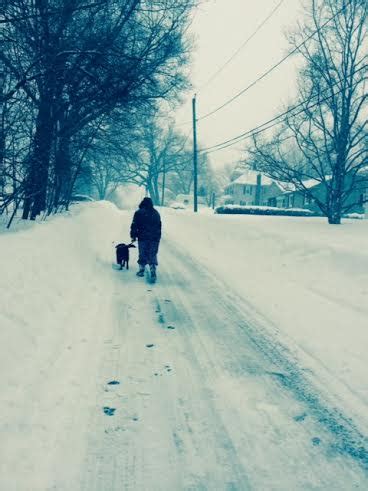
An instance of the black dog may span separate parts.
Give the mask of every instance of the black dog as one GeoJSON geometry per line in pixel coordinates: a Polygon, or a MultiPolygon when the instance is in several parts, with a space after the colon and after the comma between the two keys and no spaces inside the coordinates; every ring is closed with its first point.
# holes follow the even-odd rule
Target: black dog
{"type": "Polygon", "coordinates": [[[137,247],[132,244],[127,245],[123,243],[116,245],[116,260],[117,264],[120,264],[120,269],[121,271],[125,265],[127,270],[128,268],[129,270],[129,248],[133,248],[137,247]]]}

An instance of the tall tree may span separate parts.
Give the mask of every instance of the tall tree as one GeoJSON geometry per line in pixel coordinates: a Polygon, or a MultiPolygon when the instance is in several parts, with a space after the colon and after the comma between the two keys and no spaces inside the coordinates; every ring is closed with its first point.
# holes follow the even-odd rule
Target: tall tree
{"type": "Polygon", "coordinates": [[[73,137],[87,125],[104,115],[108,115],[117,108],[131,108],[173,96],[186,85],[183,74],[188,46],[185,40],[185,31],[189,21],[189,15],[194,4],[194,0],[101,0],[80,5],[77,0],[16,0],[5,3],[2,34],[7,43],[5,51],[0,55],[0,59],[14,80],[13,85],[3,97],[9,99],[15,98],[20,91],[24,92],[37,111],[30,155],[27,161],[27,174],[24,184],[25,202],[23,216],[33,218],[46,208],[51,194],[56,206],[69,190],[71,178],[71,158],[70,147],[73,137]]]}
{"type": "Polygon", "coordinates": [[[169,123],[168,128],[164,129],[162,117],[156,117],[148,124],[143,126],[140,132],[140,136],[134,146],[134,156],[127,167],[126,180],[145,187],[155,204],[162,204],[164,196],[164,190],[168,183],[167,175],[177,172],[185,165],[187,138],[183,135],[175,131],[174,127],[169,123]]]}
{"type": "Polygon", "coordinates": [[[297,188],[312,197],[328,219],[330,224],[339,224],[343,213],[352,208],[351,195],[356,188],[366,186],[367,175],[364,171],[367,161],[367,93],[366,89],[368,66],[367,10],[368,6],[366,0],[311,0],[307,23],[289,38],[294,46],[298,46],[305,62],[299,78],[299,93],[296,110],[290,110],[281,129],[268,141],[255,137],[253,146],[250,150],[258,169],[262,170],[273,178],[294,183],[297,188]],[[321,183],[325,191],[323,198],[305,185],[305,181],[312,178],[321,183]]]}

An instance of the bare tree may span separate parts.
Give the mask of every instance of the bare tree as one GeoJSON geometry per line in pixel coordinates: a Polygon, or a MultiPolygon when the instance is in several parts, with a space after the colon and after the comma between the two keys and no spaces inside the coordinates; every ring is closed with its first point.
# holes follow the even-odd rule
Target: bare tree
{"type": "Polygon", "coordinates": [[[312,198],[327,217],[330,224],[339,224],[343,213],[348,211],[357,204],[351,199],[355,190],[366,187],[368,178],[365,168],[367,164],[367,93],[366,89],[368,65],[367,18],[367,3],[363,0],[312,0],[306,26],[300,26],[298,32],[291,37],[292,44],[298,47],[306,63],[299,77],[299,97],[296,110],[291,107],[280,130],[268,141],[255,137],[250,153],[258,168],[273,178],[292,183],[300,190],[312,198]],[[312,178],[323,187],[324,193],[316,195],[304,182],[312,178]],[[303,44],[300,39],[309,40],[303,44]]]}
{"type": "Polygon", "coordinates": [[[1,18],[2,28],[1,35],[6,49],[1,52],[0,61],[13,81],[7,91],[2,93],[2,101],[12,101],[22,93],[27,97],[29,105],[33,105],[36,113],[29,156],[24,160],[26,172],[23,188],[25,198],[23,218],[33,218],[50,205],[50,191],[55,208],[68,195],[73,180],[71,147],[76,136],[87,126],[118,108],[128,110],[146,103],[154,104],[159,99],[172,97],[187,84],[183,75],[188,46],[184,39],[191,9],[194,5],[194,0],[122,0],[115,2],[102,0],[81,5],[77,0],[15,0],[10,2],[5,2],[1,18]]]}
{"type": "Polygon", "coordinates": [[[155,117],[153,121],[141,128],[141,136],[137,140],[134,151],[134,157],[127,167],[126,180],[144,187],[152,198],[155,204],[163,204],[165,188],[170,181],[168,176],[175,172],[179,172],[184,164],[187,157],[187,138],[183,135],[175,131],[171,124],[167,129],[163,128],[161,118],[155,117]]]}

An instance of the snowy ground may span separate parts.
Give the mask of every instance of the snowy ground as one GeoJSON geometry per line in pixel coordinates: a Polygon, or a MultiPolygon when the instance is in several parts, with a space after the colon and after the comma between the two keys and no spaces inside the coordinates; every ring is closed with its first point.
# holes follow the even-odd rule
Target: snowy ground
{"type": "Polygon", "coordinates": [[[113,270],[113,241],[127,240],[131,213],[119,211],[110,203],[93,203],[75,207],[72,213],[21,230],[0,235],[1,264],[0,293],[0,367],[3,378],[0,413],[0,489],[9,491],[232,490],[335,490],[368,489],[367,361],[368,267],[368,221],[348,221],[341,227],[330,227],[318,219],[293,219],[282,217],[216,216],[163,209],[164,233],[160,254],[159,281],[155,286],[135,277],[136,250],[132,252],[131,271],[113,270]]]}

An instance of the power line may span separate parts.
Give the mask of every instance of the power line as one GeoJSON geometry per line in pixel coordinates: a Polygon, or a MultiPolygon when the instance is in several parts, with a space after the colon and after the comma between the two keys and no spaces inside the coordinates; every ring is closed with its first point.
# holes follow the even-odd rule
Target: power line
{"type": "Polygon", "coordinates": [[[305,100],[297,105],[267,121],[257,126],[230,139],[202,150],[204,152],[210,151],[218,147],[222,147],[223,145],[232,146],[227,144],[231,143],[232,144],[236,144],[249,134],[253,134],[255,131],[263,129],[262,132],[282,122],[284,120],[277,121],[279,119],[293,111],[304,104],[308,100],[305,100]],[[277,122],[276,124],[271,124],[277,122]]]}
{"type": "Polygon", "coordinates": [[[302,42],[293,49],[285,56],[269,69],[258,78],[235,95],[224,103],[215,109],[208,113],[197,119],[200,121],[214,114],[235,100],[263,79],[292,55],[295,53],[315,35],[319,32],[329,23],[348,7],[351,1],[345,5],[322,25],[314,31],[302,42]]]}
{"type": "MultiPolygon", "coordinates": [[[[225,149],[243,140],[250,138],[271,128],[285,121],[285,117],[308,102],[308,98],[271,119],[257,126],[230,139],[202,150],[200,152],[205,154],[214,152],[225,149]]],[[[307,109],[311,109],[328,100],[342,92],[343,92],[344,88],[335,93],[319,100],[306,108],[304,107],[299,111],[291,115],[296,116],[302,113],[307,109]]],[[[354,75],[367,67],[363,66],[355,71],[354,75]]],[[[339,83],[340,82],[335,82],[326,92],[339,83]]],[[[318,94],[312,97],[313,99],[319,96],[318,94]]]]}
{"type": "Polygon", "coordinates": [[[284,0],[280,0],[279,2],[272,10],[263,21],[259,24],[255,30],[241,45],[234,53],[215,73],[199,88],[199,92],[208,86],[223,70],[240,52],[255,36],[273,15],[274,15],[284,2],[284,0]]]}
{"type": "MultiPolygon", "coordinates": [[[[226,62],[196,91],[199,92],[205,88],[216,78],[218,74],[222,72],[225,67],[236,57],[239,53],[253,38],[268,21],[277,11],[281,6],[285,0],[281,0],[273,9],[268,15],[258,26],[255,30],[242,44],[226,62]]],[[[178,123],[176,126],[184,126],[188,124],[192,124],[192,120],[188,120],[183,122],[178,123]]],[[[201,119],[203,118],[199,118],[198,121],[201,119]]]]}

